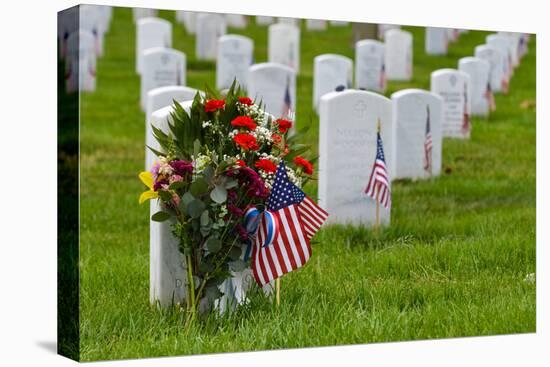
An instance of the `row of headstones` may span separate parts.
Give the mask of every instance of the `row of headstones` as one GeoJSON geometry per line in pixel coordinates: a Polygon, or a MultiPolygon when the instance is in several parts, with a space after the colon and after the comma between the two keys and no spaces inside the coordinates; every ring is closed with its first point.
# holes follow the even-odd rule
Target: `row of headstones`
{"type": "Polygon", "coordinates": [[[58,19],[58,32],[59,58],[65,61],[65,79],[66,91],[70,93],[79,91],[93,92],[96,87],[96,72],[97,58],[103,56],[104,52],[103,39],[109,29],[112,16],[112,7],[99,5],[79,5],[61,12],[58,19]]]}
{"type": "MultiPolygon", "coordinates": [[[[221,90],[229,87],[235,78],[241,85],[249,90],[249,94],[253,95],[262,96],[269,112],[280,117],[284,109],[295,108],[295,87],[296,73],[292,68],[282,65],[281,60],[276,60],[272,63],[253,65],[253,41],[247,37],[238,35],[220,35],[221,32],[208,32],[214,28],[206,28],[196,34],[205,36],[197,41],[198,48],[216,52],[217,88],[221,90]],[[209,39],[215,45],[206,46],[201,39],[209,39]],[[272,80],[278,81],[273,86],[269,85],[272,80]]],[[[141,107],[145,109],[147,92],[157,87],[173,85],[186,85],[186,55],[179,51],[172,49],[172,28],[171,23],[165,20],[151,17],[137,20],[136,44],[136,71],[141,75],[141,107]]],[[[198,18],[201,25],[201,20],[205,20],[204,24],[213,25],[219,30],[219,25],[223,24],[220,14],[200,14],[198,18]]],[[[279,28],[295,27],[285,24],[275,24],[269,27],[274,30],[270,40],[277,39],[279,28]]],[[[269,42],[278,45],[285,42],[269,42]]],[[[269,52],[274,56],[278,52],[269,52]]]]}
{"type": "MultiPolygon", "coordinates": [[[[410,81],[413,75],[413,38],[411,33],[397,28],[391,28],[385,31],[384,42],[372,39],[359,40],[355,46],[355,88],[374,91],[382,93],[386,91],[387,80],[410,81]]],[[[352,88],[353,61],[349,58],[341,55],[329,54],[315,56],[314,66],[313,106],[317,111],[320,98],[327,93],[339,89],[352,88]]]]}
{"type": "MultiPolygon", "coordinates": [[[[408,89],[393,93],[390,99],[372,92],[355,90],[328,93],[320,98],[319,184],[318,189],[319,203],[331,213],[329,222],[373,225],[376,217],[376,202],[362,194],[371,173],[376,154],[377,122],[380,121],[386,163],[390,179],[419,179],[437,176],[441,173],[442,137],[469,138],[472,128],[470,115],[487,115],[491,107],[490,95],[493,82],[495,90],[500,91],[508,82],[514,67],[518,65],[521,58],[527,51],[528,34],[500,33],[487,36],[487,45],[476,46],[476,57],[466,57],[459,60],[457,69],[443,69],[434,71],[431,75],[431,91],[408,89]],[[425,149],[429,137],[431,149],[425,149]],[[492,78],[496,73],[499,78],[492,78]]],[[[380,218],[382,225],[390,222],[390,209],[380,207],[380,218]]]]}

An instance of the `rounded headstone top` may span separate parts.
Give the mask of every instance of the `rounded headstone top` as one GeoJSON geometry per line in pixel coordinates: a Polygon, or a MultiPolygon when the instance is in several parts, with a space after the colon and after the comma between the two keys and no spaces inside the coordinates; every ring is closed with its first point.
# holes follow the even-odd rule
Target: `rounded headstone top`
{"type": "Polygon", "coordinates": [[[289,73],[296,74],[296,71],[288,66],[282,64],[271,62],[267,62],[263,63],[260,63],[250,66],[249,71],[252,72],[258,71],[260,70],[272,68],[276,69],[283,70],[289,73]]]}
{"type": "MultiPolygon", "coordinates": [[[[168,119],[168,118],[173,111],[173,106],[169,105],[153,112],[151,115],[151,120],[157,122],[155,121],[160,121],[168,119]]],[[[190,101],[184,101],[178,102],[182,107],[182,108],[188,112],[190,109],[192,105],[193,101],[189,100],[190,101]]]]}
{"type": "Polygon", "coordinates": [[[395,92],[391,95],[391,99],[397,99],[411,95],[417,95],[421,94],[423,95],[432,97],[440,100],[443,101],[442,97],[430,91],[422,89],[416,88],[408,88],[410,89],[405,89],[395,92]]]}
{"type": "Polygon", "coordinates": [[[346,89],[342,91],[334,91],[326,94],[321,97],[321,101],[346,98],[352,96],[362,96],[372,98],[377,98],[381,100],[389,102],[390,99],[380,94],[374,92],[362,90],[354,89],[346,89]]]}

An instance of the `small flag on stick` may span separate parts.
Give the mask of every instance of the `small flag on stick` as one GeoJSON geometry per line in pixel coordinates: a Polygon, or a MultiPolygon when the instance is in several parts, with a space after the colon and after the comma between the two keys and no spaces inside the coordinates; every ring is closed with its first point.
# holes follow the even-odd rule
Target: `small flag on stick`
{"type": "Polygon", "coordinates": [[[391,195],[389,177],[386,166],[382,140],[380,133],[380,122],[378,119],[377,137],[376,154],[375,161],[373,166],[368,184],[365,191],[366,194],[378,203],[384,205],[385,209],[391,207],[391,195]]]}
{"type": "Polygon", "coordinates": [[[428,104],[426,107],[427,116],[426,121],[426,126],[424,144],[424,169],[428,175],[432,175],[432,148],[433,144],[431,131],[430,120],[430,110],[428,104]]]}

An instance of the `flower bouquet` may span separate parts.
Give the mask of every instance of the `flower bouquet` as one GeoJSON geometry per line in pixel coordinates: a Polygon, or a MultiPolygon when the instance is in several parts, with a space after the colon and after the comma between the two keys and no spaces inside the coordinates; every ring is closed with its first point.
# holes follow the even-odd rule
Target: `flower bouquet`
{"type": "MultiPolygon", "coordinates": [[[[235,273],[251,267],[261,271],[265,263],[258,259],[269,245],[271,252],[276,250],[274,241],[284,236],[284,224],[275,210],[267,210],[270,199],[275,204],[274,190],[283,175],[286,182],[302,194],[299,188],[313,176],[313,164],[301,155],[308,153],[309,146],[295,143],[305,130],[289,136],[292,120],[277,119],[264,111],[261,105],[242,95],[241,90],[234,84],[222,100],[210,90],[203,96],[197,94],[188,112],[175,101],[168,132],[152,127],[153,133],[161,148],[159,151],[150,148],[158,157],[150,171],[141,173],[139,177],[148,188],[139,198],[140,204],[149,199],[159,200],[161,210],[151,216],[154,221],[172,220],[172,232],[179,242],[179,249],[184,256],[187,275],[187,308],[190,320],[195,319],[199,309],[210,309],[223,295],[220,285],[235,273]],[[269,229],[270,239],[257,235],[260,227],[269,229]]],[[[283,271],[266,272],[264,267],[261,276],[254,275],[258,284],[262,285],[282,275],[283,271]]],[[[296,224],[301,230],[313,235],[320,225],[310,226],[300,217],[296,224]]],[[[286,272],[293,270],[289,265],[286,272]]]]}

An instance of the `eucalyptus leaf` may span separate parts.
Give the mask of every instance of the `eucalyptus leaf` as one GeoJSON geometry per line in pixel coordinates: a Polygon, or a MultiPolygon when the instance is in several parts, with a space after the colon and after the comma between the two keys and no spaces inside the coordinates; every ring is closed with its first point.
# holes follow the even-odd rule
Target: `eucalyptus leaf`
{"type": "Polygon", "coordinates": [[[163,211],[159,211],[152,215],[151,219],[154,221],[159,222],[163,222],[169,219],[170,218],[170,214],[166,212],[163,211]]]}
{"type": "Polygon", "coordinates": [[[235,179],[228,179],[225,183],[224,187],[227,189],[229,189],[234,188],[238,186],[238,181],[235,179]]]}
{"type": "Polygon", "coordinates": [[[187,206],[187,211],[188,215],[194,219],[200,217],[203,212],[205,208],[205,205],[201,200],[197,199],[192,200],[187,206]]]}
{"type": "Polygon", "coordinates": [[[221,291],[219,290],[217,286],[213,285],[215,286],[207,286],[205,289],[205,294],[207,298],[210,302],[212,302],[221,297],[222,295],[221,291]]]}
{"type": "Polygon", "coordinates": [[[195,199],[193,195],[189,192],[187,192],[182,196],[181,201],[183,204],[187,206],[190,203],[195,199]]]}
{"type": "Polygon", "coordinates": [[[246,267],[246,265],[244,261],[240,260],[237,260],[229,262],[229,267],[232,271],[237,272],[243,271],[246,267]]]}
{"type": "Polygon", "coordinates": [[[228,253],[228,257],[233,260],[238,260],[240,257],[242,252],[241,248],[237,246],[233,246],[228,253]]]}
{"type": "Polygon", "coordinates": [[[191,184],[190,189],[190,193],[195,196],[200,196],[208,192],[208,183],[205,178],[201,177],[199,177],[191,184]]]}
{"type": "Polygon", "coordinates": [[[201,215],[200,218],[201,227],[202,226],[206,226],[208,225],[210,221],[209,218],[209,214],[208,210],[204,210],[201,215]]]}
{"type": "Polygon", "coordinates": [[[212,237],[209,237],[205,244],[205,248],[211,253],[215,253],[219,251],[221,249],[222,245],[222,243],[220,239],[210,236],[212,237]]]}
{"type": "Polygon", "coordinates": [[[212,191],[210,194],[211,199],[215,202],[219,204],[220,204],[224,203],[227,199],[227,189],[221,185],[217,185],[212,191]]]}

